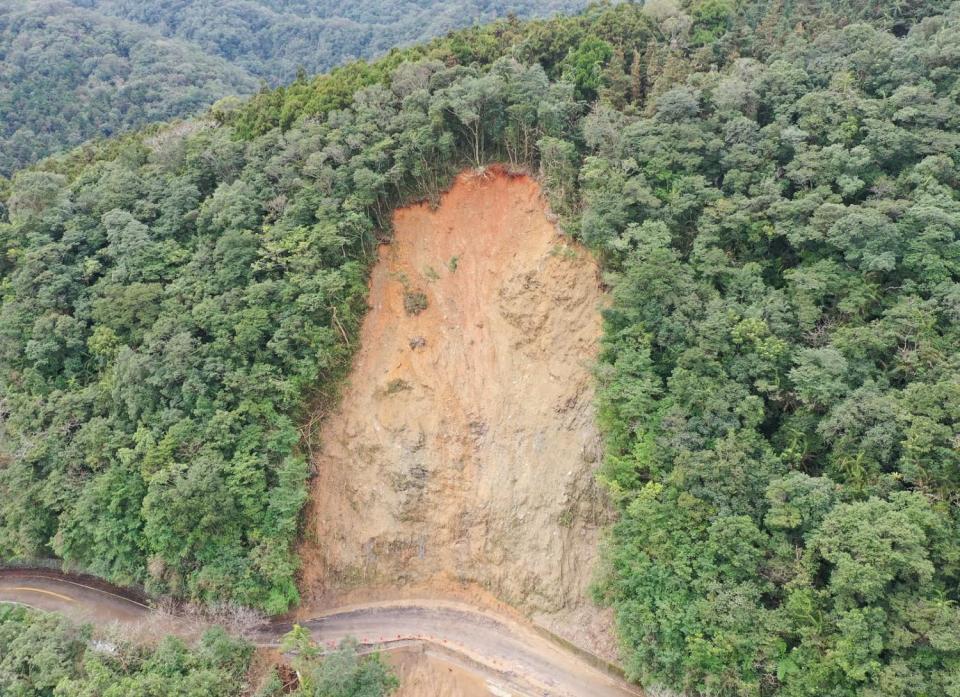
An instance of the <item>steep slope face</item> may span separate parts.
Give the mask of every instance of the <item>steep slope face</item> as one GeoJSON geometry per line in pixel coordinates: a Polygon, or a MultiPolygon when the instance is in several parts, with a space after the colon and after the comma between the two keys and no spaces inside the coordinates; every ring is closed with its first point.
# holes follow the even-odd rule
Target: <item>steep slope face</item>
{"type": "Polygon", "coordinates": [[[591,627],[600,623],[584,598],[594,567],[599,530],[608,513],[592,475],[599,458],[599,436],[594,420],[591,368],[600,338],[600,292],[595,264],[586,253],[561,238],[547,217],[537,184],[531,178],[490,171],[462,174],[435,210],[420,204],[396,212],[394,242],[382,248],[370,282],[371,309],[362,329],[360,350],[341,405],[322,430],[304,550],[303,594],[322,600],[359,587],[429,587],[441,590],[478,586],[568,636],[599,649],[591,627]]]}

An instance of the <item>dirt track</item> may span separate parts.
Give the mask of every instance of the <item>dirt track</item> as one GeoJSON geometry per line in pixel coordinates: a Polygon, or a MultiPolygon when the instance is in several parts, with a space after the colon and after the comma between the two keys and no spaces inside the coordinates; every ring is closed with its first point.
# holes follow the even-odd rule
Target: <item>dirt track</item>
{"type": "MultiPolygon", "coordinates": [[[[579,657],[560,648],[521,624],[454,603],[405,603],[378,604],[333,610],[303,623],[318,642],[335,644],[342,638],[353,636],[367,646],[409,647],[411,643],[423,643],[429,652],[485,681],[489,694],[577,697],[624,697],[642,694],[637,690],[593,667],[579,657]]],[[[91,585],[79,579],[50,572],[0,571],[0,601],[24,604],[43,610],[61,612],[77,620],[89,621],[101,626],[111,624],[156,626],[157,620],[176,632],[176,619],[165,616],[158,618],[150,608],[103,584],[91,585]]],[[[273,645],[290,626],[277,623],[263,626],[255,632],[259,642],[273,645]]]]}

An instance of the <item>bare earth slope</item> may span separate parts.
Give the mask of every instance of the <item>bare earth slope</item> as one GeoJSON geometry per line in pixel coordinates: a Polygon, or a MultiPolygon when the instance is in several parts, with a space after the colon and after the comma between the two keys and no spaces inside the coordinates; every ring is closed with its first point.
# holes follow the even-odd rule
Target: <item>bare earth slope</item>
{"type": "Polygon", "coordinates": [[[488,683],[474,672],[463,668],[456,663],[431,654],[423,645],[406,649],[398,649],[387,654],[387,658],[396,672],[401,684],[400,688],[391,697],[488,697],[491,693],[488,683]]]}
{"type": "Polygon", "coordinates": [[[599,530],[610,514],[593,478],[600,447],[594,416],[591,370],[599,342],[601,297],[596,266],[587,253],[561,238],[547,216],[537,183],[528,177],[492,170],[462,174],[434,211],[424,203],[396,211],[393,243],[383,247],[371,280],[370,309],[363,327],[359,352],[339,410],[328,418],[322,431],[305,541],[302,585],[308,608],[405,589],[441,595],[479,588],[588,649],[607,656],[612,653],[607,617],[591,606],[586,594],[594,569],[599,530]],[[415,314],[419,292],[426,296],[426,308],[415,314]]]}

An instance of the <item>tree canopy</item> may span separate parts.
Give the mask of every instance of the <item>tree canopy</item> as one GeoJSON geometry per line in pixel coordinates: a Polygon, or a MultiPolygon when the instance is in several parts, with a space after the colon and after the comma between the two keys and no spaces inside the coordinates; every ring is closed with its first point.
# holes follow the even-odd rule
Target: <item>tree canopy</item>
{"type": "Polygon", "coordinates": [[[31,0],[0,4],[0,177],[54,152],[69,148],[95,137],[107,137],[144,124],[197,113],[217,99],[234,94],[248,94],[256,90],[259,81],[245,70],[182,40],[168,39],[149,28],[83,9],[62,0],[31,0]]]}
{"type": "Polygon", "coordinates": [[[45,613],[19,606],[0,604],[0,694],[11,697],[235,697],[251,695],[258,697],[387,697],[398,685],[397,679],[377,653],[360,655],[356,641],[345,639],[337,649],[325,654],[299,626],[283,640],[283,651],[291,652],[299,684],[283,684],[276,667],[254,657],[254,646],[245,640],[233,638],[221,627],[212,627],[191,643],[170,635],[152,642],[135,641],[124,637],[121,629],[96,630],[89,625],[78,625],[54,613],[45,613]]]}
{"type": "Polygon", "coordinates": [[[293,81],[299,72],[313,74],[359,58],[372,58],[397,46],[443,34],[455,29],[508,16],[544,16],[582,9],[586,0],[570,0],[494,2],[435,0],[428,2],[331,2],[327,0],[180,0],[154,3],[137,0],[28,0],[0,4],[0,176],[92,138],[113,136],[154,122],[195,115],[222,97],[253,94],[261,83],[275,86],[293,81]]]}
{"type": "Polygon", "coordinates": [[[57,615],[0,603],[0,694],[21,697],[121,697],[162,695],[166,697],[237,697],[246,686],[246,675],[253,648],[248,642],[232,638],[219,628],[209,629],[192,646],[175,637],[164,638],[154,645],[143,645],[111,634],[95,635],[91,626],[74,624],[57,615]]]}

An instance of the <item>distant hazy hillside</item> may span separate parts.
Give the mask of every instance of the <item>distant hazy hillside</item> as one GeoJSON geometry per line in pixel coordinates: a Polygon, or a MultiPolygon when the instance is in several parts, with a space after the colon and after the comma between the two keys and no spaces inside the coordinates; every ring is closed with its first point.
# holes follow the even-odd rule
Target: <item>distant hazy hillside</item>
{"type": "Polygon", "coordinates": [[[319,72],[344,61],[383,53],[394,45],[440,34],[449,30],[515,12],[522,17],[583,8],[585,0],[468,1],[424,0],[417,2],[332,2],[328,0],[174,0],[162,3],[129,0],[0,0],[0,175],[9,175],[13,170],[94,137],[112,135],[147,123],[195,113],[226,94],[252,94],[263,79],[274,85],[292,80],[300,66],[309,73],[319,72]]]}
{"type": "Polygon", "coordinates": [[[348,59],[366,58],[385,52],[394,46],[442,34],[452,29],[489,21],[512,13],[518,16],[543,16],[582,9],[588,0],[376,0],[365,2],[358,0],[171,0],[160,4],[138,0],[73,0],[74,4],[155,27],[166,35],[193,42],[209,53],[222,56],[273,84],[289,82],[301,66],[309,73],[321,72],[348,59]]]}
{"type": "Polygon", "coordinates": [[[139,25],[55,1],[19,3],[0,2],[0,175],[50,153],[97,136],[107,136],[144,123],[193,113],[221,96],[255,90],[258,81],[244,71],[181,40],[170,39],[139,25]]]}

